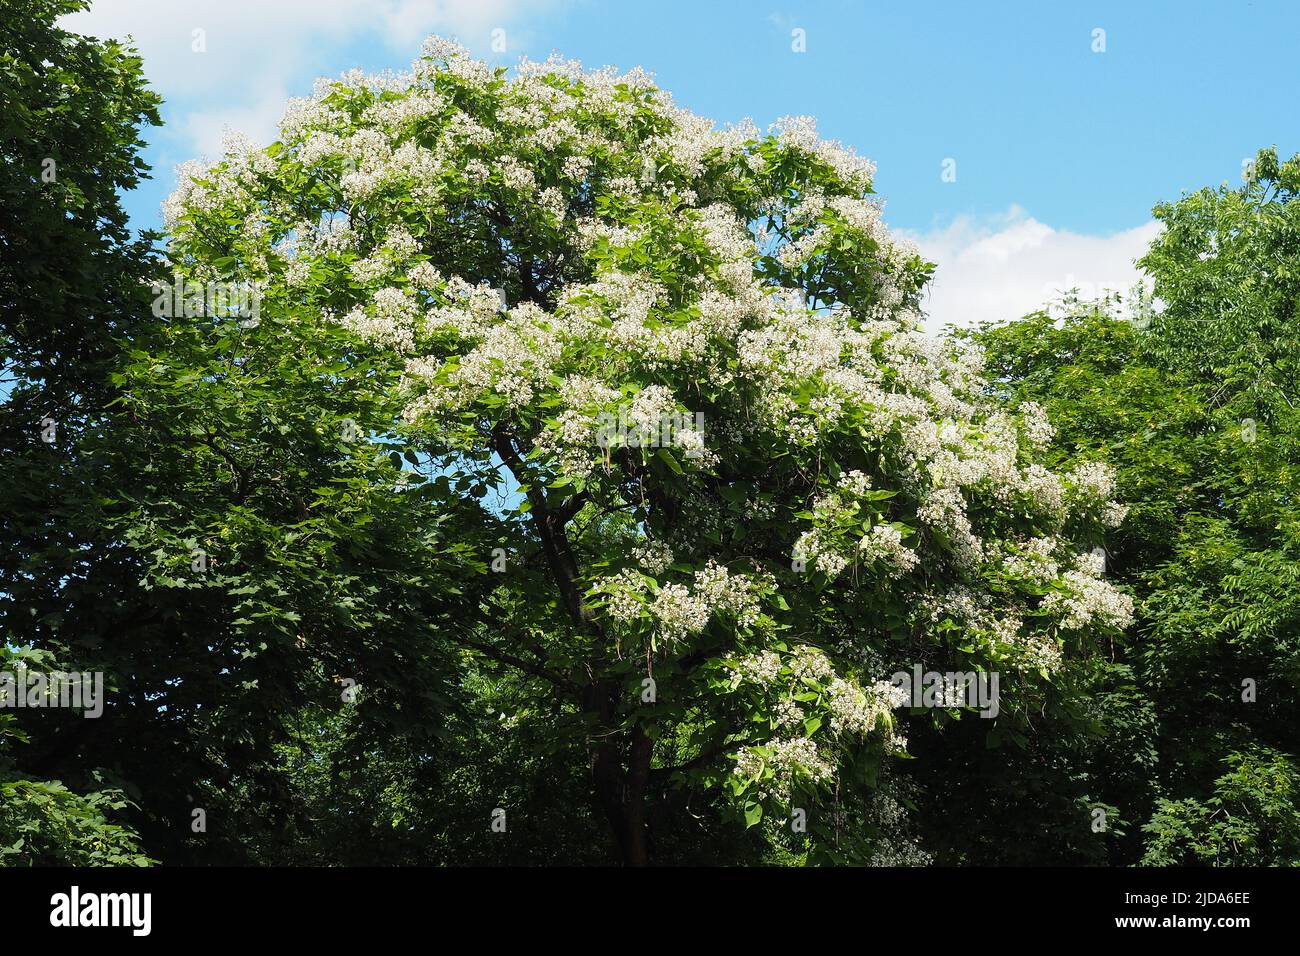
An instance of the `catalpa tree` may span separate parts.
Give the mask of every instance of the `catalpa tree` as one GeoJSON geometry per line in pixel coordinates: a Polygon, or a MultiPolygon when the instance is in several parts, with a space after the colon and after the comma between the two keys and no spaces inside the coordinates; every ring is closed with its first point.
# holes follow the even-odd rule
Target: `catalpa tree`
{"type": "Polygon", "coordinates": [[[999,724],[1009,727],[1045,693],[1062,662],[1128,621],[1132,603],[1103,580],[1094,546],[1123,516],[1105,469],[1088,464],[1061,475],[1034,460],[1053,432],[1038,406],[1000,409],[988,397],[978,354],[924,334],[917,301],[932,268],[883,227],[870,162],[818,136],[810,118],[786,118],[764,133],[748,123],[724,129],[677,106],[641,72],[586,71],[568,60],[494,68],[435,38],[408,74],[346,75],[289,106],[278,141],[263,149],[239,140],[215,166],[189,166],[167,208],[173,265],[186,283],[248,282],[260,291],[260,323],[243,334],[270,342],[285,325],[353,333],[342,363],[366,363],[375,394],[391,410],[391,428],[371,440],[406,452],[411,465],[392,493],[481,499],[481,508],[500,515],[464,572],[492,579],[477,615],[448,637],[465,657],[513,671],[522,686],[518,721],[551,708],[589,748],[593,802],[608,819],[625,862],[646,863],[653,853],[648,814],[666,791],[689,790],[742,825],[759,823],[831,858],[851,853],[837,807],[870,791],[884,764],[906,752],[903,718],[914,701],[890,675],[917,665],[1002,674],[999,724]]]}

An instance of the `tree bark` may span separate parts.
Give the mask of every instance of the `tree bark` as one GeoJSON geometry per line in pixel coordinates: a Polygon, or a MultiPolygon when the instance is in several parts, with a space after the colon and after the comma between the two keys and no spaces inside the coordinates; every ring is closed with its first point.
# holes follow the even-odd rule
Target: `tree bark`
{"type": "Polygon", "coordinates": [[[638,723],[633,727],[625,800],[625,823],[627,835],[624,853],[624,863],[629,866],[647,866],[649,862],[648,835],[646,815],[646,801],[653,747],[653,741],[645,732],[642,725],[638,723]]]}
{"type": "MultiPolygon", "coordinates": [[[[646,811],[646,798],[654,743],[640,725],[635,725],[629,735],[615,729],[618,723],[619,682],[593,677],[580,693],[583,710],[596,716],[592,752],[592,781],[595,800],[613,831],[624,866],[646,866],[649,862],[646,811]],[[628,765],[624,770],[625,751],[628,765]]],[[[544,492],[533,488],[528,496],[532,506],[532,518],[539,535],[545,557],[564,604],[575,625],[602,638],[605,633],[595,613],[586,605],[579,587],[579,570],[564,526],[581,506],[582,499],[576,497],[557,509],[549,508],[544,492]]],[[[509,432],[499,427],[493,434],[496,450],[518,481],[523,481],[522,462],[509,432]]]]}

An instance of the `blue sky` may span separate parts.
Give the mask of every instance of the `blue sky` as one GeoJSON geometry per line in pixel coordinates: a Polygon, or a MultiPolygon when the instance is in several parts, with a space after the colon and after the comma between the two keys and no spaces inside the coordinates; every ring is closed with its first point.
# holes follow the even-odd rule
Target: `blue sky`
{"type": "Polygon", "coordinates": [[[1276,144],[1287,156],[1300,149],[1300,114],[1288,105],[1300,78],[1300,5],[1282,2],[873,3],[827,0],[782,3],[571,0],[99,0],[70,25],[100,35],[134,35],[164,106],[165,129],[153,131],[147,155],[157,179],[126,200],[137,225],[158,225],[158,203],[172,187],[174,165],[199,155],[215,156],[225,125],[269,141],[287,96],[309,93],[313,80],[349,69],[405,68],[429,32],[455,36],[478,55],[507,64],[557,51],[590,65],[644,66],[683,105],[723,123],[750,117],[763,126],[784,114],[815,114],[823,135],[841,140],[876,161],[889,224],[913,236],[940,267],[930,305],[937,324],[1003,316],[1033,308],[1057,288],[1127,285],[1135,276],[1130,263],[1154,233],[1149,208],[1183,190],[1239,178],[1242,162],[1262,145],[1276,144]],[[492,30],[505,30],[506,53],[491,53],[492,30]],[[945,159],[955,161],[955,182],[941,177],[945,159]],[[194,52],[194,30],[204,30],[205,52],[194,52]],[[802,30],[807,50],[795,53],[795,30],[802,30]]]}

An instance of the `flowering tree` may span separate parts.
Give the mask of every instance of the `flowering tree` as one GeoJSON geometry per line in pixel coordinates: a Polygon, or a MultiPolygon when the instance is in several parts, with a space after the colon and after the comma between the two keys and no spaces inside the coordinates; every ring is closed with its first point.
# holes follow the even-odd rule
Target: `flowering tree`
{"type": "Polygon", "coordinates": [[[479,612],[453,636],[463,653],[515,671],[525,690],[517,720],[554,705],[591,749],[591,790],[629,864],[650,859],[646,807],[666,788],[700,789],[750,825],[804,819],[814,845],[832,848],[838,835],[832,801],[867,790],[890,755],[906,752],[899,708],[910,701],[889,675],[919,664],[1005,672],[1000,722],[1030,706],[1063,658],[1129,621],[1130,601],[1104,581],[1090,550],[1124,516],[1099,465],[1056,474],[1036,461],[1053,432],[1037,405],[1002,410],[988,398],[977,352],[927,337],[916,310],[931,267],[884,230],[870,163],[817,136],[810,118],[784,119],[765,135],[748,123],[725,130],[678,107],[642,73],[585,72],[574,62],[523,63],[512,75],[435,38],[407,75],[347,76],[292,104],[269,148],[236,141],[214,167],[189,166],[167,208],[174,268],[187,283],[250,282],[260,295],[260,324],[246,334],[269,343],[284,326],[353,333],[341,364],[364,369],[392,424],[377,440],[403,442],[414,465],[393,493],[479,499],[496,514],[464,573],[494,577],[479,612]]]}

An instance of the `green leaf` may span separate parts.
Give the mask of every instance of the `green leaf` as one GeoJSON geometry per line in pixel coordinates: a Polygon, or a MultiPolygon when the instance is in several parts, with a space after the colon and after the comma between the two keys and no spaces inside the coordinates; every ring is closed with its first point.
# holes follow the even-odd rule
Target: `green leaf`
{"type": "Polygon", "coordinates": [[[665,463],[671,471],[678,475],[684,474],[683,469],[676,459],[668,449],[664,447],[659,447],[656,453],[657,457],[665,463]]]}

